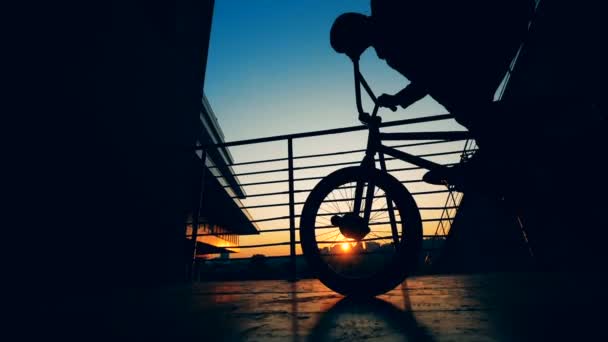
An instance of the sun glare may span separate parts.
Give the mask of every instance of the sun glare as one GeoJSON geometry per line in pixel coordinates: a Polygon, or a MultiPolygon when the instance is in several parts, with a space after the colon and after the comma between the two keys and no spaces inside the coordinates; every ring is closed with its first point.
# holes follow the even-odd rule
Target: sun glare
{"type": "Polygon", "coordinates": [[[347,252],[349,251],[351,247],[349,243],[342,243],[341,246],[342,251],[347,252]]]}

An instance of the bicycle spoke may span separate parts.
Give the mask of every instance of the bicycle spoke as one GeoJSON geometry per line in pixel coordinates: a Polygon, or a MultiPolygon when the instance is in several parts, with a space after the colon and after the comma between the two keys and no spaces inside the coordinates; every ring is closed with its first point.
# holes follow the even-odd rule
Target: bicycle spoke
{"type": "Polygon", "coordinates": [[[350,190],[350,197],[348,198],[353,198],[353,201],[351,202],[350,209],[351,212],[354,212],[354,194],[355,196],[354,192],[354,188],[351,187],[350,190]]]}
{"type": "Polygon", "coordinates": [[[336,196],[335,192],[332,192],[333,197],[335,201],[334,203],[336,208],[339,214],[340,213],[341,215],[342,211],[340,207],[340,199],[338,199],[334,196],[336,196]]]}
{"type": "Polygon", "coordinates": [[[330,201],[324,203],[327,203],[333,207],[334,210],[335,208],[337,212],[338,211],[336,207],[335,196],[334,197],[334,193],[333,191],[329,194],[331,198],[331,201],[330,201]]]}
{"type": "MultiPolygon", "coordinates": [[[[321,210],[330,215],[335,215],[336,213],[332,211],[329,211],[322,206],[321,207],[320,205],[319,210],[321,210]]],[[[319,216],[318,214],[317,217],[319,216]]]]}
{"type": "Polygon", "coordinates": [[[333,230],[326,232],[316,235],[317,238],[321,236],[329,234],[329,233],[333,233],[337,231],[339,232],[339,229],[334,229],[336,230],[333,230]]]}
{"type": "Polygon", "coordinates": [[[334,239],[333,242],[336,242],[339,236],[340,237],[342,235],[341,232],[338,232],[338,233],[334,239]]]}
{"type": "MultiPolygon", "coordinates": [[[[382,213],[384,213],[384,211],[382,210],[386,209],[387,205],[387,202],[385,202],[385,204],[378,210],[374,216],[374,218],[382,213]]],[[[371,217],[370,220],[371,221],[372,221],[371,217]]]]}
{"type": "MultiPolygon", "coordinates": [[[[358,180],[359,184],[355,181],[351,180],[339,185],[328,191],[318,208],[315,220],[315,229],[314,238],[325,263],[335,272],[343,276],[356,278],[369,277],[394,262],[393,259],[396,255],[395,241],[392,237],[389,217],[387,195],[386,189],[381,184],[373,184],[374,188],[370,189],[370,182],[358,180]],[[356,189],[358,185],[362,187],[359,211],[359,217],[364,218],[366,206],[370,211],[369,220],[367,226],[370,230],[359,240],[345,237],[341,229],[358,229],[356,225],[339,228],[332,224],[331,219],[334,215],[340,215],[356,212],[355,203],[356,189]]],[[[400,216],[394,201],[391,201],[396,219],[400,216]]],[[[399,232],[402,228],[401,221],[397,220],[399,232]]]]}
{"type": "MultiPolygon", "coordinates": [[[[347,197],[347,191],[346,189],[341,187],[340,190],[341,195],[344,196],[341,198],[347,199],[350,197],[347,197]]],[[[347,204],[347,209],[348,207],[348,202],[347,204]]]]}
{"type": "Polygon", "coordinates": [[[327,224],[331,224],[330,220],[324,217],[320,217],[316,218],[320,221],[317,222],[327,224]]]}
{"type": "Polygon", "coordinates": [[[325,240],[323,241],[319,241],[322,242],[327,242],[325,241],[329,242],[332,241],[330,242],[335,242],[337,239],[341,234],[339,231],[337,233],[331,236],[325,240]]]}

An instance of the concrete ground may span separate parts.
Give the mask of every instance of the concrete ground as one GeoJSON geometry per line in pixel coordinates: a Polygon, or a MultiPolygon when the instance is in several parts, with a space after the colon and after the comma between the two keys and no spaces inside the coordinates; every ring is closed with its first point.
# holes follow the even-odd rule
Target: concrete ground
{"type": "Polygon", "coordinates": [[[199,283],[167,289],[139,289],[126,293],[90,293],[85,300],[62,301],[52,314],[56,321],[51,325],[53,332],[85,340],[125,337],[136,340],[247,341],[490,341],[607,340],[604,331],[605,308],[599,279],[582,274],[544,273],[493,273],[474,275],[448,275],[412,277],[397,288],[374,299],[354,301],[334,293],[316,280],[301,280],[293,283],[279,280],[199,283]]]}

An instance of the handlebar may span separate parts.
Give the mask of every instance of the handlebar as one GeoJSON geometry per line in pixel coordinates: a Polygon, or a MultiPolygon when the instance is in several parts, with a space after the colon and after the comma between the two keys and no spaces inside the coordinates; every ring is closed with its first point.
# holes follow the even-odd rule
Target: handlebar
{"type": "MultiPolygon", "coordinates": [[[[373,119],[377,117],[377,113],[379,108],[378,100],[373,92],[360,72],[358,60],[353,60],[354,71],[355,85],[356,105],[359,115],[359,120],[365,123],[369,123],[373,119]],[[374,103],[374,107],[373,111],[371,115],[364,110],[362,105],[361,98],[361,86],[362,84],[367,93],[374,103]]],[[[396,106],[391,106],[387,107],[394,111],[398,110],[396,106]]]]}

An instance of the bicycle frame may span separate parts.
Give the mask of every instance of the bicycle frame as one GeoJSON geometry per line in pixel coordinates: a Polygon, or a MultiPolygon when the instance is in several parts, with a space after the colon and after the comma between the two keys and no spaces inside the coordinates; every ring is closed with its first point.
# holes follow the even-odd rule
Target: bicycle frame
{"type": "MultiPolygon", "coordinates": [[[[382,171],[387,172],[385,157],[386,154],[400,160],[405,161],[428,170],[446,167],[442,165],[382,144],[383,140],[426,140],[439,139],[454,140],[468,138],[468,132],[426,132],[422,133],[418,132],[406,133],[380,133],[381,120],[377,115],[379,108],[378,102],[376,97],[364,78],[360,73],[358,61],[354,61],[355,90],[356,100],[356,104],[360,120],[368,127],[369,132],[365,156],[360,165],[365,169],[376,169],[376,163],[375,155],[378,154],[378,159],[382,171]],[[364,111],[361,101],[361,86],[362,84],[367,93],[374,103],[374,108],[371,116],[364,111]]],[[[374,186],[373,179],[370,178],[365,196],[365,206],[363,214],[364,221],[366,225],[369,223],[370,215],[372,208],[374,193],[374,186]]],[[[389,215],[394,244],[399,243],[399,238],[392,202],[387,196],[387,207],[389,215]]],[[[357,182],[355,190],[354,205],[354,214],[358,216],[360,213],[363,196],[364,182],[357,182]]]]}

